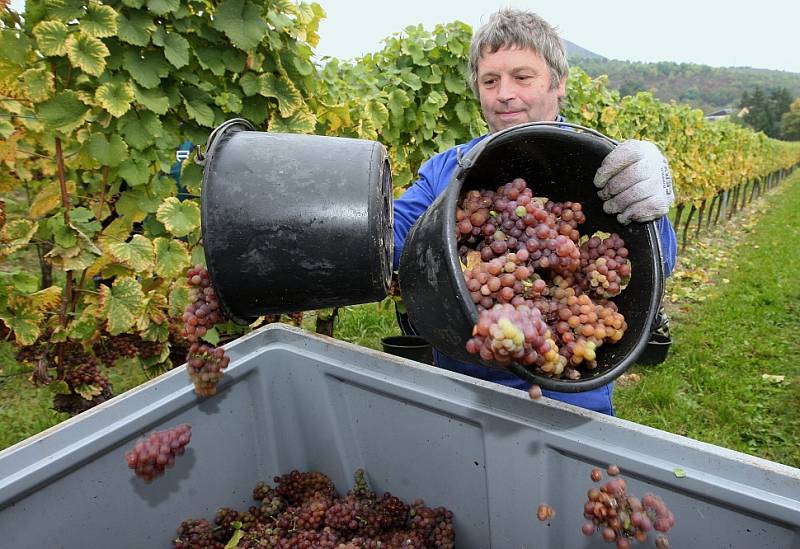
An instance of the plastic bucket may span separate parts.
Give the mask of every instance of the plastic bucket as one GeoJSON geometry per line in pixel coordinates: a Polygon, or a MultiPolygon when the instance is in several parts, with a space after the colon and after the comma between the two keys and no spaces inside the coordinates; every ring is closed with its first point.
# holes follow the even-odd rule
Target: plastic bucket
{"type": "Polygon", "coordinates": [[[391,172],[385,148],[375,141],[307,135],[257,132],[245,120],[233,120],[216,129],[209,138],[203,175],[202,220],[203,243],[210,277],[225,311],[237,322],[251,321],[259,316],[377,301],[385,296],[389,286],[393,253],[391,172]]]}
{"type": "Polygon", "coordinates": [[[397,356],[407,358],[419,362],[432,365],[434,361],[433,362],[432,345],[419,336],[407,335],[393,336],[382,338],[381,341],[384,352],[397,356]]]}
{"type": "Polygon", "coordinates": [[[644,350],[636,361],[637,364],[644,365],[655,365],[664,362],[666,359],[672,344],[671,336],[659,334],[652,334],[651,338],[648,342],[644,350]]]}
{"type": "Polygon", "coordinates": [[[457,255],[455,210],[458,200],[468,190],[497,186],[521,176],[533,187],[537,196],[545,196],[555,201],[580,201],[588,220],[578,230],[589,235],[599,230],[618,233],[625,241],[632,267],[632,278],[627,288],[614,300],[629,326],[623,338],[615,344],[602,345],[597,351],[597,368],[579,380],[557,379],[536,373],[513,363],[507,368],[520,377],[548,389],[567,392],[587,391],[610,382],[633,364],[648,342],[651,326],[660,304],[663,282],[662,264],[655,222],[635,223],[625,226],[618,223],[615,216],[604,213],[592,179],[604,157],[616,146],[612,140],[592,130],[562,124],[546,123],[530,123],[499,132],[484,140],[462,158],[448,187],[415,223],[406,240],[399,267],[399,283],[406,308],[416,331],[443,353],[464,362],[498,368],[496,364],[484,361],[466,351],[465,345],[478,318],[478,312],[469,295],[457,255]]]}

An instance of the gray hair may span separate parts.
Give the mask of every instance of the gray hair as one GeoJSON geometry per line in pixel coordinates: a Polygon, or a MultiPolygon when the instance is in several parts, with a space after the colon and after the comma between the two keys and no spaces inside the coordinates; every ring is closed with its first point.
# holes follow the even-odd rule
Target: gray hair
{"type": "Polygon", "coordinates": [[[479,28],[473,36],[470,46],[469,58],[470,86],[478,97],[477,77],[479,59],[486,48],[490,54],[504,47],[530,48],[542,56],[550,69],[551,77],[551,89],[557,88],[568,75],[569,68],[564,47],[556,31],[549,23],[533,12],[510,8],[504,8],[491,15],[488,21],[479,28]]]}

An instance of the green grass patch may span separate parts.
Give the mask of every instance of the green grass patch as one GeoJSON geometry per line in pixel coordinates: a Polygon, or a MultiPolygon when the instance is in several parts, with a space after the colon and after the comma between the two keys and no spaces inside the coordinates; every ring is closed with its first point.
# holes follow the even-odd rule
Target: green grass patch
{"type": "Polygon", "coordinates": [[[615,407],[619,416],[636,422],[793,466],[800,466],[800,447],[797,436],[800,431],[800,364],[797,359],[800,345],[800,175],[796,173],[757,205],[755,220],[735,217],[723,227],[716,246],[698,247],[699,252],[688,255],[689,268],[680,272],[688,279],[672,285],[668,292],[681,306],[671,308],[673,345],[667,361],[661,365],[633,368],[639,380],[619,385],[615,393],[615,407]],[[724,232],[746,234],[728,249],[724,232]]]}

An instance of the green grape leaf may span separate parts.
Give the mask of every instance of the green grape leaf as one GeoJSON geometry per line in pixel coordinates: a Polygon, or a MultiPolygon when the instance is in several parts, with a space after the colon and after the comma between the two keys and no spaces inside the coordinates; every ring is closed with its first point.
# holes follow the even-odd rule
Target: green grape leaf
{"type": "Polygon", "coordinates": [[[264,74],[259,77],[260,85],[259,93],[266,97],[272,97],[278,100],[278,107],[281,117],[288,117],[295,113],[303,104],[302,96],[295,86],[287,78],[277,77],[272,74],[264,74]]]}
{"type": "Polygon", "coordinates": [[[244,69],[247,57],[244,52],[231,48],[227,48],[223,50],[222,58],[227,70],[234,73],[241,73],[244,69]]]}
{"type": "Polygon", "coordinates": [[[161,88],[157,88],[150,90],[140,88],[135,86],[134,91],[135,100],[140,104],[157,114],[161,115],[166,114],[169,108],[169,99],[161,88]]]}
{"type": "Polygon", "coordinates": [[[201,337],[201,339],[209,343],[213,346],[217,346],[220,340],[220,335],[215,326],[207,330],[206,334],[201,337]]]}
{"type": "Polygon", "coordinates": [[[142,315],[137,322],[136,326],[139,332],[144,332],[152,324],[162,325],[166,323],[167,317],[165,310],[169,307],[165,296],[156,291],[150,291],[146,296],[143,306],[142,315]]]}
{"type": "Polygon", "coordinates": [[[98,38],[117,35],[117,13],[114,9],[95,0],[91,0],[86,7],[86,12],[80,17],[80,28],[83,33],[98,38]]]}
{"type": "Polygon", "coordinates": [[[58,19],[64,22],[68,22],[80,18],[83,14],[83,0],[47,0],[47,11],[49,15],[58,19]]]}
{"type": "Polygon", "coordinates": [[[150,11],[158,15],[164,15],[170,12],[176,11],[180,6],[180,0],[147,0],[147,6],[150,11]]]}
{"type": "MultiPolygon", "coordinates": [[[[135,11],[137,12],[130,12],[127,18],[124,13],[119,13],[117,21],[118,29],[118,36],[121,41],[134,45],[144,47],[149,43],[152,33],[157,29],[151,17],[147,13],[135,11]]],[[[127,67],[130,72],[130,66],[127,67]]]]}
{"type": "Polygon", "coordinates": [[[389,112],[386,106],[382,103],[376,100],[372,100],[367,103],[367,112],[372,119],[373,122],[376,127],[380,127],[387,123],[389,119],[389,112]]]}
{"type": "Polygon", "coordinates": [[[87,208],[83,207],[77,207],[69,210],[69,217],[72,224],[74,225],[90,239],[98,232],[102,230],[102,226],[100,222],[96,220],[93,212],[87,208]]]}
{"type": "Polygon", "coordinates": [[[187,235],[199,227],[201,219],[200,216],[200,210],[196,203],[190,200],[180,201],[174,197],[169,197],[158,208],[156,215],[157,219],[176,237],[182,237],[187,235]]]}
{"type": "Polygon", "coordinates": [[[261,85],[258,77],[255,73],[251,72],[247,72],[239,78],[239,84],[246,96],[250,97],[258,93],[261,87],[261,85]]]}
{"type": "Polygon", "coordinates": [[[196,56],[201,67],[212,72],[216,76],[221,76],[225,73],[226,66],[223,60],[223,54],[219,48],[205,47],[196,47],[195,52],[196,56]]]}
{"type": "Polygon", "coordinates": [[[309,110],[298,110],[289,117],[281,118],[277,112],[273,112],[269,122],[269,131],[279,133],[302,133],[306,134],[313,133],[316,126],[316,118],[309,110]]]}
{"type": "Polygon", "coordinates": [[[398,115],[402,114],[411,101],[407,94],[403,90],[395,89],[389,94],[388,105],[394,115],[398,115]]]}
{"type": "Polygon", "coordinates": [[[256,47],[266,35],[269,29],[267,24],[261,16],[261,11],[258,6],[245,0],[224,0],[217,8],[214,15],[213,27],[225,33],[234,45],[241,50],[250,50],[256,47]]]}
{"type": "Polygon", "coordinates": [[[164,45],[164,55],[171,64],[177,68],[181,68],[189,63],[190,49],[189,42],[184,38],[178,34],[171,34],[173,33],[167,35],[164,45]]]}
{"type": "Polygon", "coordinates": [[[90,338],[94,333],[97,327],[97,320],[92,316],[92,312],[95,311],[95,307],[92,304],[83,311],[81,315],[70,322],[67,326],[67,337],[77,340],[85,340],[90,338]]]}
{"type": "Polygon", "coordinates": [[[78,94],[70,90],[66,90],[58,93],[52,98],[39,105],[39,115],[50,128],[66,132],[70,131],[82,123],[85,116],[90,109],[79,99],[78,94]]]}
{"type": "Polygon", "coordinates": [[[100,300],[100,313],[107,321],[108,332],[112,335],[123,333],[132,327],[141,313],[144,302],[144,293],[138,281],[132,277],[118,277],[110,287],[102,283],[99,290],[100,300]]]}
{"type": "Polygon", "coordinates": [[[90,155],[102,165],[113,167],[119,166],[127,157],[128,148],[126,144],[119,135],[115,133],[110,135],[108,139],[105,134],[99,133],[93,133],[87,142],[88,151],[90,155]]]}
{"type": "Polygon", "coordinates": [[[154,240],[155,258],[155,270],[158,275],[165,278],[175,278],[182,274],[190,265],[190,257],[186,246],[182,241],[160,237],[154,240]]]}
{"type": "Polygon", "coordinates": [[[108,241],[107,245],[107,249],[115,259],[129,266],[136,271],[150,271],[153,267],[153,259],[154,255],[153,244],[146,236],[136,234],[129,242],[121,241],[108,241]]]}
{"type": "Polygon", "coordinates": [[[106,63],[105,59],[111,54],[108,49],[100,39],[81,33],[70,34],[67,40],[67,54],[73,66],[79,68],[88,74],[95,76],[99,76],[105,69],[106,63]]]}
{"type": "Polygon", "coordinates": [[[17,344],[22,345],[32,345],[38,338],[41,333],[39,325],[44,322],[44,313],[31,308],[27,308],[23,307],[21,310],[13,312],[9,311],[0,311],[0,320],[14,333],[17,344]]]}
{"type": "Polygon", "coordinates": [[[170,73],[170,66],[161,54],[153,51],[145,52],[141,54],[133,49],[128,49],[123,53],[124,66],[136,83],[145,88],[151,89],[160,85],[161,79],[170,73]]]}
{"type": "Polygon", "coordinates": [[[197,99],[192,100],[184,99],[184,103],[189,117],[193,119],[203,126],[210,127],[214,127],[214,110],[202,101],[197,99]]]}
{"type": "Polygon", "coordinates": [[[107,82],[97,88],[95,98],[100,105],[115,117],[119,118],[127,112],[130,108],[135,96],[133,88],[131,84],[127,82],[107,82]]]}
{"type": "Polygon", "coordinates": [[[214,98],[215,104],[221,108],[226,113],[239,113],[242,108],[242,101],[240,97],[230,92],[224,92],[214,98]]]}
{"type": "Polygon", "coordinates": [[[31,43],[30,39],[24,32],[20,32],[4,27],[0,33],[0,59],[5,59],[13,65],[26,66],[31,43]]]}
{"type": "Polygon", "coordinates": [[[67,52],[67,40],[69,33],[67,26],[63,23],[59,21],[48,20],[39,22],[33,29],[33,33],[37,41],[38,49],[43,55],[50,56],[64,56],[67,52]]]}
{"type": "Polygon", "coordinates": [[[25,85],[28,96],[32,101],[37,103],[42,102],[51,97],[55,89],[54,78],[52,72],[42,67],[27,70],[20,76],[25,85]]]}
{"type": "Polygon", "coordinates": [[[460,95],[460,94],[464,94],[467,90],[467,84],[464,78],[453,74],[449,73],[444,76],[444,82],[446,91],[452,93],[460,95]]]}
{"type": "Polygon", "coordinates": [[[118,125],[119,130],[124,137],[126,142],[135,149],[142,150],[154,144],[157,137],[163,136],[163,127],[159,118],[156,114],[151,111],[142,111],[130,110],[120,121],[118,125]]]}
{"type": "Polygon", "coordinates": [[[262,97],[258,96],[253,97],[247,97],[243,99],[243,106],[241,116],[257,126],[262,124],[268,118],[268,108],[267,101],[264,101],[262,97]]]}
{"type": "Polygon", "coordinates": [[[169,294],[169,316],[175,318],[180,318],[184,312],[189,303],[188,290],[185,284],[179,284],[175,283],[169,294]]]}
{"type": "Polygon", "coordinates": [[[144,6],[145,0],[122,0],[122,2],[125,6],[138,9],[144,6]]]}
{"type": "Polygon", "coordinates": [[[136,187],[146,185],[150,180],[150,164],[147,159],[135,158],[129,158],[123,162],[119,169],[119,176],[123,178],[131,187],[136,187]]]}

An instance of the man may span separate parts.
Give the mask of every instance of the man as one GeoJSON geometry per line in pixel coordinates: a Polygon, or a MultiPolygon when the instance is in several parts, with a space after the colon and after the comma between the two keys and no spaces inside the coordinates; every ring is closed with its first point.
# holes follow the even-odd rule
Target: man
{"type": "MultiPolygon", "coordinates": [[[[566,122],[559,114],[559,104],[565,93],[568,67],[563,46],[555,30],[537,15],[524,10],[503,9],[491,16],[487,23],[478,29],[472,39],[469,62],[471,86],[480,102],[483,115],[492,133],[518,124],[539,121],[566,122]]],[[[666,215],[674,199],[667,162],[656,146],[648,142],[629,140],[619,145],[605,158],[594,179],[606,213],[615,214],[622,224],[657,220],[664,262],[664,274],[670,274],[677,255],[675,233],[666,215]]],[[[397,266],[406,236],[413,224],[450,182],[457,163],[457,154],[464,155],[489,134],[434,156],[420,168],[418,180],[394,204],[395,267],[397,266]]],[[[509,373],[457,361],[434,350],[437,366],[526,391],[530,384],[509,373]]],[[[612,384],[579,394],[543,391],[545,396],[610,415],[614,413],[611,400],[612,384]]]]}

